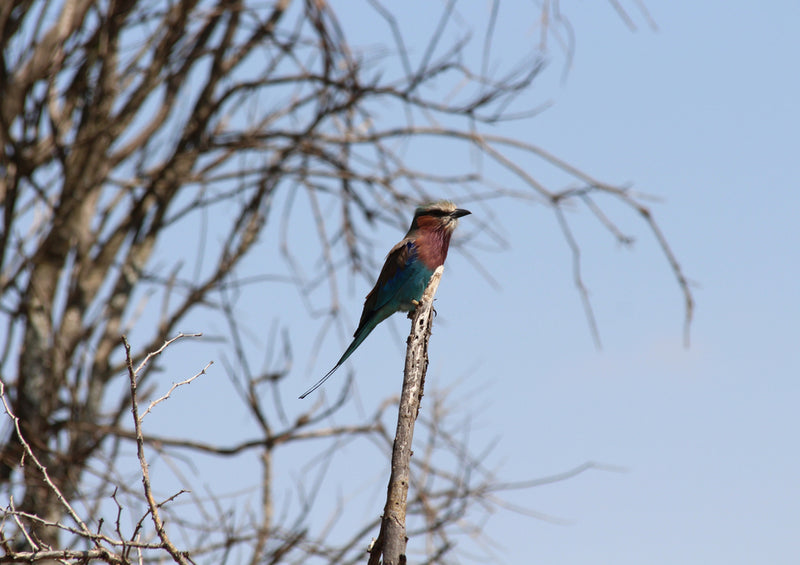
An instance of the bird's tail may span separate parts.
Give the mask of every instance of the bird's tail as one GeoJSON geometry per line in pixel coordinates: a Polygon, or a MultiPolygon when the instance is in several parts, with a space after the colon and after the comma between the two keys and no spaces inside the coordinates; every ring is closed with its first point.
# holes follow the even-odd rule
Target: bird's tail
{"type": "Polygon", "coordinates": [[[342,361],[339,361],[331,370],[309,389],[299,396],[299,399],[303,399],[322,385],[338,368],[341,365],[342,361]]]}
{"type": "Polygon", "coordinates": [[[353,353],[369,334],[376,327],[377,323],[367,323],[357,331],[353,340],[336,364],[331,370],[309,389],[298,398],[303,399],[322,385],[349,357],[353,353]]]}

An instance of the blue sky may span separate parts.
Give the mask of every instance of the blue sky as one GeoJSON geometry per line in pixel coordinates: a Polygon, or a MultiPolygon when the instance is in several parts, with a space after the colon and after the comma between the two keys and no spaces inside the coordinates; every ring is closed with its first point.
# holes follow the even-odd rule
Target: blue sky
{"type": "MultiPolygon", "coordinates": [[[[633,2],[624,2],[639,30],[630,32],[607,2],[561,3],[575,31],[575,55],[565,81],[561,81],[564,59],[556,47],[533,101],[556,104],[523,126],[509,125],[503,132],[540,145],[603,181],[633,186],[660,199],[651,208],[693,284],[696,306],[689,348],[684,347],[682,298],[669,268],[648,231],[628,215],[622,222],[637,239],[632,249],[621,247],[580,213],[571,216],[583,249],[585,283],[589,287],[604,347],[595,349],[572,279],[570,254],[551,212],[540,206],[520,206],[507,201],[490,204],[497,228],[511,245],[508,250],[475,254],[500,284],[496,289],[457,251],[451,252],[439,292],[427,388],[453,389],[460,412],[471,414],[470,439],[477,451],[496,441],[491,462],[502,480],[524,480],[561,472],[590,460],[616,467],[618,471],[592,470],[568,481],[511,494],[514,503],[556,518],[561,524],[501,511],[490,518],[484,529],[498,563],[587,564],[795,564],[800,557],[800,457],[797,446],[800,398],[798,259],[800,76],[798,70],[800,3],[788,2],[646,2],[659,30],[650,29],[633,2]]],[[[389,358],[401,366],[407,321],[398,317],[375,331],[344,368],[355,372],[359,397],[355,415],[400,386],[370,379],[389,358]]],[[[298,394],[338,358],[345,340],[328,339],[313,353],[317,319],[293,328],[298,394]]],[[[365,454],[353,448],[330,495],[337,500],[362,487],[379,497],[387,479],[381,474],[367,475],[353,487],[353,463],[365,454]]],[[[210,375],[169,401],[177,408],[212,391],[223,408],[227,394],[210,375]]],[[[493,51],[499,63],[515,63],[527,45],[512,33],[501,34],[493,51]]],[[[343,307],[355,326],[368,285],[343,285],[343,307]]],[[[272,320],[277,299],[252,304],[252,316],[272,320]]],[[[485,18],[486,2],[462,5],[465,20],[485,18]]],[[[382,503],[367,496],[356,511],[372,516],[382,503]]],[[[378,234],[387,250],[403,235],[385,230],[378,234]]],[[[455,238],[468,236],[479,206],[463,222],[455,238]]],[[[342,7],[339,15],[347,24],[358,23],[359,13],[342,7]]],[[[216,425],[207,434],[243,433],[233,417],[232,430],[216,425]]],[[[328,386],[333,395],[344,380],[343,369],[328,386]]],[[[461,157],[437,154],[445,167],[461,157]]],[[[195,331],[215,332],[198,321],[195,331]]],[[[169,423],[179,434],[181,422],[169,423]]]]}
{"type": "Polygon", "coordinates": [[[501,561],[551,564],[795,563],[800,555],[797,439],[800,362],[798,351],[798,225],[800,162],[797,158],[800,88],[795,60],[800,44],[794,28],[800,19],[800,5],[786,2],[757,5],[743,2],[647,3],[660,31],[626,32],[606,6],[568,6],[577,41],[573,66],[553,108],[538,119],[536,141],[607,181],[627,182],[664,200],[653,209],[694,286],[697,305],[690,349],[682,348],[678,291],[644,234],[632,251],[590,242],[586,277],[597,311],[605,348],[594,351],[570,290],[564,258],[545,259],[538,251],[566,252],[557,240],[521,245],[491,260],[495,266],[531,263],[521,280],[504,278],[494,323],[513,326],[503,343],[506,366],[487,390],[486,428],[497,427],[509,452],[506,471],[523,476],[526,469],[552,472],[587,459],[626,467],[626,473],[593,473],[521,496],[530,506],[572,521],[566,527],[499,515],[488,528],[504,539],[501,561]],[[519,379],[520,358],[528,376],[519,379]]]}

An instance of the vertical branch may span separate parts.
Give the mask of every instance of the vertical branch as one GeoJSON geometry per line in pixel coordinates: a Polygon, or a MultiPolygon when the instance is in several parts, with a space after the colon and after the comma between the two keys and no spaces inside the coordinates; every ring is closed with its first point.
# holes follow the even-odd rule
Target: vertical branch
{"type": "MultiPolygon", "coordinates": [[[[122,340],[126,354],[126,362],[130,383],[131,407],[134,423],[138,457],[142,472],[142,479],[145,497],[157,534],[161,541],[163,546],[177,564],[187,565],[190,563],[185,552],[181,552],[172,542],[168,536],[159,512],[160,504],[156,503],[152,491],[149,473],[149,467],[144,454],[144,438],[141,425],[141,419],[138,412],[137,389],[137,377],[138,369],[134,371],[131,355],[131,349],[125,335],[122,340]]],[[[150,354],[140,366],[140,370],[150,357],[150,354]]],[[[163,350],[171,341],[164,344],[163,350]]]]}
{"type": "Polygon", "coordinates": [[[383,554],[383,565],[398,565],[406,562],[406,546],[407,540],[405,523],[408,491],[410,479],[410,465],[414,425],[419,412],[428,362],[427,348],[432,326],[433,299],[438,287],[443,269],[441,265],[434,273],[417,307],[412,315],[412,328],[408,341],[403,383],[399,407],[397,428],[392,453],[390,478],[388,487],[387,498],[378,538],[370,551],[369,565],[378,565],[383,554]]]}

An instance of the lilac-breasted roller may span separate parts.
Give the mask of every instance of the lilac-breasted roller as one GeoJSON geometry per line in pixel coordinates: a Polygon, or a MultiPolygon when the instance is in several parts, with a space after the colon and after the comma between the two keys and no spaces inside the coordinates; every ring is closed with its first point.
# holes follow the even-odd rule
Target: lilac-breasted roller
{"type": "Polygon", "coordinates": [[[435,270],[445,262],[451,236],[461,217],[472,213],[466,210],[457,208],[451,201],[438,201],[417,208],[408,231],[404,238],[392,248],[387,257],[374,288],[367,295],[359,324],[354,334],[354,339],[333,368],[313,386],[299,397],[304,398],[320,386],[342,365],[379,323],[398,311],[413,311],[421,298],[435,270]]]}

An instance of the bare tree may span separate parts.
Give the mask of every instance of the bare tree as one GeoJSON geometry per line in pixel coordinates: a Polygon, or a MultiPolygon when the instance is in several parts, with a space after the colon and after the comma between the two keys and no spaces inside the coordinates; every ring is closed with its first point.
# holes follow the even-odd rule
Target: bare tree
{"type": "MultiPolygon", "coordinates": [[[[488,133],[486,126],[536,115],[518,97],[529,91],[543,66],[536,56],[503,73],[489,67],[498,3],[491,4],[478,40],[461,23],[456,2],[446,2],[425,45],[409,51],[405,27],[388,6],[374,0],[359,4],[360,14],[392,39],[386,45],[363,48],[350,42],[346,23],[327,2],[279,0],[261,3],[240,0],[9,0],[0,5],[0,204],[0,306],[3,324],[0,379],[7,414],[0,456],[0,482],[7,505],[2,530],[3,561],[127,563],[162,559],[165,550],[176,562],[355,562],[365,559],[366,540],[377,531],[379,515],[344,539],[314,515],[321,478],[338,445],[363,440],[386,454],[393,443],[384,418],[392,398],[359,423],[334,424],[330,419],[348,400],[347,390],[331,404],[314,403],[291,417],[282,400],[283,385],[292,368],[291,342],[279,331],[263,332],[261,346],[276,352],[271,370],[251,370],[248,329],[238,322],[239,296],[256,284],[296,287],[326,332],[339,313],[337,277],[347,268],[371,278],[375,256],[370,235],[375,225],[404,223],[410,204],[445,193],[462,202],[509,198],[533,200],[552,208],[574,253],[576,282],[583,295],[578,247],[562,208],[570,203],[584,208],[623,244],[630,240],[604,213],[605,202],[619,201],[652,229],[685,295],[688,324],[693,306],[686,279],[642,197],[625,187],[607,185],[530,142],[488,133]],[[160,396],[154,376],[160,351],[198,311],[216,317],[226,336],[218,340],[224,367],[259,437],[216,442],[148,431],[139,403],[160,396]],[[219,496],[174,492],[160,500],[140,482],[147,478],[147,449],[167,462],[206,456],[233,459],[248,453],[259,460],[258,507],[231,513],[219,496]],[[315,440],[329,442],[311,468],[319,470],[316,481],[298,486],[291,510],[275,508],[273,473],[278,449],[315,440]],[[458,172],[442,173],[408,158],[409,147],[430,148],[432,142],[471,151],[475,159],[458,172]],[[256,276],[244,276],[247,259],[265,244],[288,265],[288,274],[267,268],[256,276]],[[559,170],[569,182],[554,188],[541,183],[519,156],[559,170]],[[316,226],[317,248],[299,253],[290,234],[297,223],[316,226]],[[491,166],[514,174],[518,186],[496,188],[485,173],[491,166]],[[483,46],[478,60],[467,55],[476,43],[483,46]],[[123,462],[133,453],[138,454],[135,469],[123,462]],[[188,496],[192,512],[177,504],[188,496]]],[[[453,546],[451,534],[472,503],[498,504],[495,494],[521,485],[500,484],[448,427],[438,399],[423,422],[428,450],[416,462],[408,512],[417,519],[409,533],[430,538],[427,561],[438,562],[453,546]],[[445,451],[458,465],[441,464],[435,454],[445,451]]],[[[559,32],[558,3],[542,4],[543,39],[559,32]]],[[[201,374],[209,358],[186,372],[201,374]]]]}

